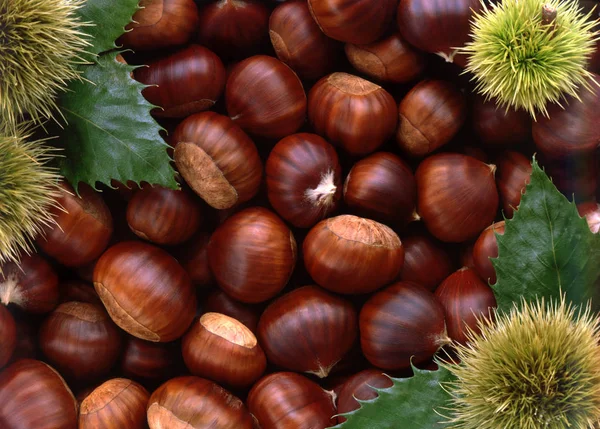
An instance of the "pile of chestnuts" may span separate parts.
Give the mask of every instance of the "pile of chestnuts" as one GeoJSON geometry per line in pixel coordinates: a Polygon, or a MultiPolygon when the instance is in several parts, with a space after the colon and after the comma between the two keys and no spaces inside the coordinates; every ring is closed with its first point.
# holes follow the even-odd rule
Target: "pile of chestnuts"
{"type": "MultiPolygon", "coordinates": [[[[137,66],[133,78],[149,86],[142,93],[156,107],[151,113],[164,128],[181,190],[170,190],[148,184],[116,183],[98,192],[83,184],[76,191],[65,181],[55,225],[36,241],[38,252],[1,267],[0,294],[0,425],[3,429],[140,428],[322,429],[346,420],[342,415],[377,394],[368,386],[389,387],[391,376],[411,376],[411,366],[435,369],[434,355],[442,348],[451,353],[451,342],[466,342],[466,327],[476,329],[476,318],[497,305],[490,285],[497,281],[490,258],[498,255],[495,235],[504,233],[503,217],[512,218],[529,177],[534,152],[564,194],[573,195],[594,233],[600,226],[598,167],[600,88],[560,107],[549,107],[550,117],[532,121],[527,113],[500,109],[475,94],[458,54],[451,65],[452,48],[467,41],[470,14],[480,6],[478,0],[276,0],[143,0],[132,24],[118,42],[128,49],[122,59],[137,66]]],[[[600,55],[596,55],[589,69],[600,73],[600,55]]]]}

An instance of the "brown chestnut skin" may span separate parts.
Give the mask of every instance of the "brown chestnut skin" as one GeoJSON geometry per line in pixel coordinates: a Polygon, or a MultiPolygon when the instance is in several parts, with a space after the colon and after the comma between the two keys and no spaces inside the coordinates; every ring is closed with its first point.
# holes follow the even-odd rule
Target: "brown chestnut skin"
{"type": "Polygon", "coordinates": [[[585,218],[592,233],[599,233],[600,229],[600,204],[593,202],[589,202],[583,203],[577,205],[579,215],[585,218]]]}
{"type": "Polygon", "coordinates": [[[452,273],[454,268],[451,258],[441,244],[427,234],[415,234],[403,237],[402,242],[405,253],[404,264],[398,280],[416,283],[433,292],[442,281],[452,273]]]}
{"type": "Polygon", "coordinates": [[[121,242],[108,249],[99,260],[94,271],[94,286],[112,319],[119,327],[132,335],[144,340],[156,342],[166,342],[174,340],[183,335],[193,320],[196,310],[196,297],[189,276],[177,261],[165,251],[152,245],[140,242],[121,242]]]}
{"type": "Polygon", "coordinates": [[[258,192],[262,177],[263,167],[256,147],[251,139],[228,117],[212,112],[205,112],[187,117],[176,129],[173,136],[175,143],[174,158],[177,168],[189,186],[210,206],[217,209],[226,209],[250,200],[258,192]]]}
{"type": "Polygon", "coordinates": [[[532,121],[530,114],[524,110],[517,110],[500,108],[493,100],[486,101],[484,97],[478,95],[474,97],[472,111],[472,123],[473,129],[479,140],[485,145],[491,147],[498,147],[517,146],[525,144],[531,141],[532,121]]]}
{"type": "Polygon", "coordinates": [[[146,341],[132,336],[127,336],[125,342],[120,364],[120,369],[123,375],[136,380],[147,381],[165,380],[175,372],[174,367],[179,362],[178,354],[179,346],[175,343],[159,343],[146,341]]]}
{"type": "Polygon", "coordinates": [[[318,135],[306,133],[300,133],[288,136],[278,142],[271,151],[265,165],[267,192],[269,202],[278,214],[293,225],[302,228],[309,228],[336,210],[342,193],[341,184],[341,168],[335,148],[318,135]]]}
{"type": "Polygon", "coordinates": [[[58,276],[50,264],[42,256],[35,254],[21,256],[19,263],[10,262],[3,264],[0,270],[0,303],[6,305],[13,304],[30,313],[48,313],[56,307],[59,301],[59,295],[58,276]]]}
{"type": "Polygon", "coordinates": [[[475,271],[486,284],[496,284],[496,273],[492,262],[490,258],[498,258],[498,247],[495,234],[503,235],[505,230],[505,221],[500,221],[491,225],[482,232],[473,247],[473,258],[475,266],[475,271]]]}
{"type": "Polygon", "coordinates": [[[383,35],[392,21],[398,2],[397,0],[380,0],[376,1],[366,0],[351,1],[343,0],[308,0],[310,11],[314,19],[324,33],[329,37],[339,41],[357,44],[365,44],[372,43],[383,35]]]}
{"type": "Polygon", "coordinates": [[[254,428],[252,417],[241,400],[234,396],[228,391],[211,381],[198,377],[187,376],[171,379],[162,385],[151,394],[147,410],[147,418],[150,429],[250,429],[254,428]]]}
{"type": "Polygon", "coordinates": [[[179,244],[189,239],[200,227],[202,218],[201,202],[184,190],[174,190],[161,187],[147,187],[136,192],[128,204],[126,214],[127,222],[131,230],[139,237],[157,244],[170,245],[179,244]]]}
{"type": "Polygon", "coordinates": [[[108,373],[116,362],[121,348],[121,337],[119,331],[103,308],[93,304],[78,302],[68,302],[60,305],[45,319],[40,328],[39,341],[41,349],[48,360],[63,376],[70,380],[83,381],[94,380],[108,373]]]}
{"type": "Polygon", "coordinates": [[[392,136],[396,128],[397,118],[397,108],[393,97],[382,87],[360,77],[341,72],[337,72],[326,76],[317,82],[309,92],[308,101],[308,116],[311,124],[317,133],[325,138],[330,142],[341,147],[353,156],[362,156],[373,152],[392,136]]]}
{"type": "Polygon", "coordinates": [[[221,313],[233,318],[244,324],[252,332],[256,335],[260,314],[258,308],[235,300],[220,289],[217,289],[207,297],[203,304],[203,309],[207,312],[221,313]]]}
{"type": "Polygon", "coordinates": [[[200,10],[197,40],[204,46],[212,50],[224,59],[244,58],[258,53],[262,46],[266,44],[268,37],[269,10],[262,2],[254,0],[218,0],[204,5],[200,10]]]}
{"type": "Polygon", "coordinates": [[[463,267],[448,277],[435,291],[435,296],[444,308],[448,335],[451,339],[463,345],[467,343],[469,330],[478,333],[478,320],[493,317],[493,310],[497,306],[495,297],[491,288],[482,281],[472,268],[463,267]]]}
{"type": "Polygon", "coordinates": [[[292,0],[278,6],[273,11],[269,20],[269,33],[271,42],[278,58],[293,69],[302,80],[314,81],[333,71],[341,51],[341,44],[325,35],[312,17],[306,0],[292,0]]]}
{"type": "Polygon", "coordinates": [[[79,280],[69,280],[60,284],[60,303],[64,303],[74,301],[95,304],[102,307],[102,302],[94,289],[93,284],[89,283],[89,284],[79,280]]]}
{"type": "Polygon", "coordinates": [[[351,348],[358,334],[357,316],[352,303],[322,290],[316,286],[305,286],[283,295],[269,305],[261,316],[258,327],[258,338],[265,351],[269,362],[288,370],[311,373],[321,378],[327,377],[330,371],[344,356],[351,348]]]}
{"type": "Polygon", "coordinates": [[[333,292],[344,294],[359,294],[372,292],[394,280],[401,271],[404,260],[404,250],[399,237],[391,228],[378,222],[352,215],[343,215],[323,220],[310,230],[303,243],[303,251],[305,266],[308,272],[317,284],[333,292]]]}
{"type": "Polygon", "coordinates": [[[12,315],[4,306],[0,305],[0,369],[8,363],[16,347],[16,343],[17,329],[16,324],[12,315]]]}
{"type": "Polygon", "coordinates": [[[416,283],[406,282],[397,282],[376,293],[363,305],[359,317],[361,347],[364,355],[371,364],[386,370],[397,370],[410,368],[411,364],[418,364],[427,361],[442,347],[451,341],[448,337],[446,327],[443,307],[431,292],[416,283]]]}
{"type": "MultiPolygon", "coordinates": [[[[343,384],[337,397],[337,414],[344,414],[358,409],[360,406],[357,399],[364,401],[374,399],[379,396],[376,391],[371,387],[382,388],[387,388],[392,387],[393,383],[389,376],[385,375],[381,370],[373,369],[367,369],[353,375],[347,380],[343,384]]],[[[341,423],[346,421],[346,417],[338,416],[338,421],[341,423]]]]}
{"type": "Polygon", "coordinates": [[[139,6],[143,7],[133,15],[132,22],[125,27],[126,31],[118,41],[125,47],[136,51],[153,50],[185,44],[190,40],[199,23],[197,6],[193,0],[141,0],[139,6]]]}
{"type": "Polygon", "coordinates": [[[209,264],[207,250],[210,237],[210,233],[202,231],[196,234],[182,246],[175,251],[175,256],[190,277],[193,285],[198,288],[205,288],[215,283],[209,264]]]}
{"type": "Polygon", "coordinates": [[[70,389],[58,372],[48,365],[40,361],[29,359],[21,359],[0,372],[0,422],[3,428],[10,429],[77,429],[77,422],[78,404],[70,389]]]}
{"type": "Polygon", "coordinates": [[[441,153],[427,158],[421,162],[416,171],[417,191],[418,199],[417,210],[429,232],[435,237],[444,242],[463,242],[476,237],[482,230],[493,222],[498,208],[499,200],[494,177],[495,166],[486,164],[472,157],[455,153],[441,153]]]}
{"type": "Polygon", "coordinates": [[[136,69],[134,73],[137,80],[149,86],[142,91],[145,98],[151,103],[159,107],[152,110],[153,114],[158,117],[181,118],[210,109],[220,97],[224,89],[226,76],[223,64],[217,55],[204,47],[196,45],[191,45],[170,55],[152,62],[146,67],[136,69]]]}
{"type": "Polygon", "coordinates": [[[294,269],[297,257],[297,245],[292,232],[279,217],[267,209],[260,207],[254,207],[243,210],[232,216],[216,229],[211,238],[208,249],[210,267],[219,286],[233,298],[246,303],[259,303],[272,298],[280,292],[287,283],[294,269]]]}
{"type": "Polygon", "coordinates": [[[305,121],[306,116],[307,98],[301,81],[291,68],[276,58],[257,54],[240,62],[233,67],[228,77],[225,91],[226,105],[227,111],[232,120],[245,131],[253,135],[273,139],[280,139],[297,131],[305,121]]]}
{"type": "Polygon", "coordinates": [[[256,383],[248,394],[247,405],[249,410],[258,420],[261,429],[311,429],[329,427],[336,424],[336,410],[332,394],[322,389],[318,384],[299,374],[288,372],[279,372],[265,376],[256,383]]]}
{"type": "Polygon", "coordinates": [[[61,196],[56,200],[64,210],[55,207],[50,210],[56,221],[56,225],[46,227],[44,233],[36,240],[36,244],[48,255],[66,267],[76,267],[88,264],[101,255],[109,243],[113,230],[113,222],[111,214],[101,195],[84,183],[79,184],[80,198],[76,195],[74,190],[67,182],[61,182],[61,196]]]}
{"type": "Polygon", "coordinates": [[[404,152],[415,157],[422,157],[434,151],[449,142],[456,134],[465,122],[467,114],[467,106],[465,97],[454,85],[449,82],[438,80],[424,80],[419,83],[403,98],[398,107],[399,115],[399,124],[396,136],[397,143],[404,152]]]}
{"type": "Polygon", "coordinates": [[[497,168],[496,179],[497,187],[502,204],[504,215],[508,218],[512,218],[514,212],[520,203],[521,197],[525,190],[526,185],[530,182],[530,178],[532,167],[530,159],[519,152],[511,151],[506,151],[498,156],[496,162],[497,168]]]}
{"type": "Polygon", "coordinates": [[[422,74],[426,65],[426,58],[424,53],[414,48],[397,32],[389,36],[369,44],[360,45],[350,44],[345,45],[346,56],[355,69],[377,81],[396,83],[406,83],[412,81],[422,74]]]}
{"type": "Polygon", "coordinates": [[[202,315],[191,327],[182,339],[182,353],[185,364],[193,375],[208,378],[220,384],[236,388],[250,387],[263,374],[266,368],[266,357],[254,334],[243,324],[234,318],[218,313],[209,312],[202,315]]]}
{"type": "Polygon", "coordinates": [[[92,391],[81,403],[79,417],[79,429],[146,429],[146,408],[150,396],[146,389],[139,384],[131,380],[120,378],[115,378],[107,381],[92,391]]]}
{"type": "Polygon", "coordinates": [[[399,157],[389,152],[377,152],[357,162],[350,171],[344,183],[344,200],[352,212],[358,215],[376,220],[391,225],[398,225],[402,226],[414,219],[416,205],[416,182],[411,168],[399,157]]]}

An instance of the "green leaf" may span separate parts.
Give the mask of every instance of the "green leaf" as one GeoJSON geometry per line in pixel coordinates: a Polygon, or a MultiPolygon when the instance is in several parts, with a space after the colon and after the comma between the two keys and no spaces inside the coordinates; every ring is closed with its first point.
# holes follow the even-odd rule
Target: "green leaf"
{"type": "Polygon", "coordinates": [[[447,369],[441,368],[436,371],[419,370],[413,366],[414,376],[409,378],[390,378],[394,383],[393,387],[381,389],[374,388],[380,396],[372,400],[363,401],[359,400],[361,407],[353,412],[343,414],[347,421],[334,427],[344,429],[438,429],[449,427],[443,422],[445,418],[440,415],[449,404],[451,397],[441,385],[455,379],[447,369]]]}
{"type": "Polygon", "coordinates": [[[115,61],[117,51],[99,56],[98,65],[85,66],[83,77],[89,81],[72,81],[67,92],[60,99],[59,106],[68,123],[58,141],[64,149],[64,156],[58,160],[61,172],[75,188],[82,181],[96,188],[96,181],[110,185],[111,178],[125,183],[129,180],[137,183],[144,181],[170,188],[178,188],[167,151],[168,146],[158,133],[162,129],[151,116],[149,112],[154,106],[146,101],[140,92],[146,86],[130,78],[130,72],[136,68],[115,61]]]}
{"type": "Polygon", "coordinates": [[[512,219],[507,220],[504,235],[497,235],[499,253],[498,258],[492,259],[497,275],[497,283],[493,286],[499,310],[508,312],[515,302],[520,302],[522,297],[527,301],[533,302],[536,296],[559,299],[561,292],[565,293],[568,300],[578,304],[584,303],[593,297],[594,287],[600,276],[600,235],[591,232],[585,220],[579,216],[575,204],[569,201],[559,192],[534,159],[531,180],[512,219]]]}

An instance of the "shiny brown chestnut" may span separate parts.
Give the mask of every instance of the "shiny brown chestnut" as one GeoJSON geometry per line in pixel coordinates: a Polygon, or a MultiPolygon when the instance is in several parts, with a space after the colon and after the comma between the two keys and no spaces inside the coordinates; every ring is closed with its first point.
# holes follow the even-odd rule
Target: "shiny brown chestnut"
{"type": "Polygon", "coordinates": [[[433,239],[427,234],[413,234],[408,236],[403,236],[402,242],[405,253],[404,264],[399,279],[403,281],[414,282],[432,291],[447,277],[453,272],[453,264],[449,255],[437,240],[433,239]]]}
{"type": "Polygon", "coordinates": [[[150,396],[146,389],[139,384],[131,380],[120,378],[116,378],[107,381],[96,388],[81,402],[79,417],[79,429],[119,428],[136,429],[146,429],[146,408],[150,396]]]}
{"type": "Polygon", "coordinates": [[[30,359],[21,359],[0,372],[0,422],[3,428],[10,429],[77,429],[77,422],[78,404],[70,389],[58,372],[43,362],[30,359]]]}
{"type": "Polygon", "coordinates": [[[279,372],[265,376],[255,384],[248,395],[247,404],[249,410],[258,420],[261,429],[309,429],[329,427],[336,424],[336,410],[332,393],[324,390],[316,383],[299,374],[288,372],[279,372]]]}
{"type": "Polygon", "coordinates": [[[297,131],[305,121],[306,114],[307,100],[302,83],[298,77],[289,66],[275,58],[263,55],[258,55],[246,59],[240,62],[233,67],[228,77],[225,91],[227,112],[233,121],[245,131],[253,135],[275,139],[280,139],[297,131]]]}
{"type": "Polygon", "coordinates": [[[399,157],[389,152],[377,152],[357,162],[350,171],[344,183],[344,201],[353,213],[391,225],[403,226],[415,218],[416,198],[416,182],[411,168],[399,157]]]}
{"type": "Polygon", "coordinates": [[[393,97],[382,87],[360,77],[345,73],[337,72],[326,76],[317,82],[309,92],[308,101],[308,114],[309,120],[316,132],[334,144],[338,145],[352,155],[359,156],[368,154],[374,151],[379,147],[392,135],[396,128],[397,118],[397,108],[393,97]]]}
{"type": "Polygon", "coordinates": [[[263,171],[262,164],[256,147],[250,138],[228,117],[212,112],[205,112],[188,117],[177,127],[173,136],[175,143],[174,158],[177,168],[189,186],[205,201],[212,207],[218,209],[226,209],[249,200],[258,193],[263,171]]]}
{"type": "Polygon", "coordinates": [[[64,303],[74,301],[95,304],[102,307],[102,302],[94,289],[93,284],[89,283],[89,284],[79,280],[69,280],[60,284],[60,303],[64,303]]]}
{"type": "Polygon", "coordinates": [[[472,125],[476,135],[484,145],[492,147],[498,147],[517,146],[525,144],[531,140],[532,120],[530,114],[524,110],[515,110],[511,109],[507,110],[498,106],[493,100],[485,100],[484,97],[478,95],[474,97],[472,109],[472,125]]]}
{"type": "Polygon", "coordinates": [[[73,188],[67,182],[61,182],[61,196],[56,200],[64,210],[52,207],[51,211],[56,221],[56,225],[45,228],[45,233],[36,240],[36,244],[48,255],[63,265],[70,267],[82,266],[91,262],[98,257],[107,247],[113,231],[113,222],[111,214],[101,195],[84,183],[79,184],[80,197],[76,196],[73,188]]]}
{"type": "Polygon", "coordinates": [[[203,304],[203,309],[207,312],[212,312],[224,314],[237,320],[245,325],[252,333],[256,334],[260,315],[259,308],[254,306],[237,301],[218,288],[217,289],[207,297],[203,304]]]}
{"type": "Polygon", "coordinates": [[[310,230],[303,243],[303,250],[305,266],[308,272],[317,284],[333,292],[345,294],[358,294],[372,292],[394,280],[402,269],[404,258],[404,250],[399,237],[391,228],[378,222],[351,215],[343,215],[323,220],[310,230]]]}
{"type": "Polygon", "coordinates": [[[242,401],[223,388],[208,380],[199,377],[187,376],[170,379],[151,394],[147,410],[147,419],[150,429],[178,428],[195,429],[253,429],[253,418],[242,401]],[[184,421],[186,426],[181,426],[184,421]]]}
{"type": "Polygon", "coordinates": [[[108,249],[99,260],[94,271],[94,286],[110,316],[119,327],[132,335],[145,340],[156,342],[166,342],[174,340],[183,335],[193,320],[196,310],[196,296],[188,275],[178,262],[165,251],[152,245],[141,242],[121,242],[108,249]]]}
{"type": "Polygon", "coordinates": [[[415,365],[427,361],[442,347],[452,341],[448,338],[443,307],[431,292],[419,285],[408,282],[397,282],[376,293],[363,305],[359,317],[361,347],[364,355],[373,365],[386,370],[396,370],[410,368],[411,362],[415,365]]]}
{"type": "Polygon", "coordinates": [[[284,222],[272,212],[262,207],[254,207],[243,210],[232,216],[216,229],[211,238],[208,249],[210,267],[219,286],[233,298],[246,303],[256,303],[265,301],[277,295],[287,283],[294,269],[297,256],[297,246],[293,234],[284,222]]]}
{"type": "Polygon", "coordinates": [[[238,388],[249,387],[262,375],[266,368],[266,357],[254,334],[243,324],[234,318],[218,313],[209,312],[202,315],[191,327],[182,339],[182,353],[185,364],[193,375],[207,378],[226,386],[238,388]]]}
{"type": "Polygon", "coordinates": [[[478,320],[493,317],[493,311],[497,306],[495,297],[491,288],[482,281],[472,269],[463,267],[448,277],[435,291],[435,295],[444,308],[448,335],[451,339],[461,344],[466,344],[469,338],[468,334],[469,330],[478,333],[478,320]]]}
{"type": "Polygon", "coordinates": [[[581,203],[577,205],[579,215],[585,218],[592,233],[600,233],[600,204],[593,202],[588,202],[586,203],[581,203]]]}
{"type": "Polygon", "coordinates": [[[486,164],[472,157],[455,153],[441,153],[427,158],[421,162],[416,171],[417,191],[418,199],[417,210],[422,220],[431,234],[440,240],[446,242],[463,242],[476,237],[483,229],[492,223],[496,215],[499,199],[494,178],[495,166],[486,164]]]}
{"type": "Polygon", "coordinates": [[[38,324],[33,322],[30,318],[23,318],[19,320],[15,319],[16,329],[16,341],[13,353],[7,365],[11,364],[21,359],[36,359],[38,354],[38,324]]]}
{"type": "Polygon", "coordinates": [[[17,329],[16,324],[12,315],[4,306],[0,305],[0,358],[0,369],[8,363],[16,347],[16,343],[17,329]]]}
{"type": "Polygon", "coordinates": [[[365,44],[373,42],[381,37],[392,21],[397,4],[396,0],[361,1],[331,0],[308,0],[310,12],[322,31],[329,37],[339,41],[357,44],[365,44]]]}
{"type": "Polygon", "coordinates": [[[398,107],[399,115],[399,124],[396,136],[397,143],[406,153],[412,156],[424,156],[434,151],[449,142],[456,134],[465,122],[467,114],[467,108],[465,96],[450,82],[426,79],[420,82],[403,98],[398,107]]]}
{"type": "Polygon", "coordinates": [[[272,12],[269,21],[269,33],[272,44],[278,58],[296,72],[301,79],[312,81],[316,80],[333,71],[341,50],[341,44],[325,35],[314,20],[311,15],[307,2],[303,0],[293,0],[280,5],[272,12]]]}
{"type": "Polygon", "coordinates": [[[258,338],[270,362],[288,370],[311,373],[321,378],[327,377],[330,371],[344,356],[351,348],[358,334],[357,316],[352,303],[322,290],[315,286],[304,286],[280,297],[269,305],[261,316],[258,327],[258,338]]]}
{"type": "Polygon", "coordinates": [[[496,162],[497,168],[496,179],[497,187],[500,197],[504,214],[508,219],[512,217],[520,202],[521,198],[526,186],[529,182],[532,169],[531,161],[520,152],[510,151],[506,151],[498,156],[496,162]]]}
{"type": "Polygon", "coordinates": [[[265,165],[267,192],[269,201],[277,213],[294,226],[302,228],[309,228],[336,210],[342,193],[341,186],[341,169],[336,151],[333,147],[318,135],[306,133],[300,133],[288,136],[278,142],[271,151],[265,165]]]}
{"type": "Polygon", "coordinates": [[[425,70],[426,58],[424,53],[416,49],[406,41],[398,32],[369,44],[360,45],[352,44],[345,44],[345,50],[346,56],[355,69],[375,80],[393,83],[407,83],[417,78],[425,70]]]}
{"type": "MultiPolygon", "coordinates": [[[[356,399],[363,401],[374,399],[379,396],[373,388],[387,388],[392,387],[393,383],[389,376],[385,375],[381,370],[373,369],[367,369],[353,375],[347,380],[343,384],[337,397],[337,414],[344,414],[358,409],[360,405],[356,399]]],[[[338,416],[339,423],[346,421],[346,417],[338,416]]]]}
{"type": "Polygon", "coordinates": [[[142,93],[147,100],[158,107],[151,111],[157,117],[181,118],[210,109],[222,95],[225,84],[225,69],[219,57],[211,51],[199,45],[191,45],[168,56],[149,63],[148,67],[142,67],[135,70],[135,79],[149,86],[143,89],[142,93]]]}
{"type": "Polygon", "coordinates": [[[483,284],[496,284],[496,273],[492,262],[490,258],[498,258],[498,247],[496,239],[496,234],[503,235],[505,230],[505,221],[501,221],[492,224],[483,231],[475,243],[473,249],[473,258],[475,266],[475,271],[485,283],[483,284]]]}
{"type": "Polygon", "coordinates": [[[175,372],[175,367],[179,362],[178,358],[179,346],[177,343],[159,343],[146,341],[132,336],[127,336],[124,346],[120,363],[120,369],[124,376],[137,380],[146,381],[158,381],[165,380],[175,372]]]}
{"type": "Polygon", "coordinates": [[[152,50],[186,44],[198,27],[198,10],[194,0],[141,0],[139,5],[141,8],[132,16],[132,22],[125,27],[126,31],[118,41],[126,48],[137,50],[152,50]]]}
{"type": "Polygon", "coordinates": [[[35,253],[30,255],[23,255],[18,264],[11,262],[3,264],[0,270],[0,303],[6,305],[13,304],[30,313],[46,313],[51,311],[57,306],[59,299],[58,277],[54,269],[43,257],[35,253]]]}
{"type": "Polygon", "coordinates": [[[209,265],[207,249],[210,238],[210,233],[201,231],[191,238],[182,246],[178,247],[174,254],[176,258],[189,275],[193,285],[198,288],[206,288],[215,282],[209,265]]]}

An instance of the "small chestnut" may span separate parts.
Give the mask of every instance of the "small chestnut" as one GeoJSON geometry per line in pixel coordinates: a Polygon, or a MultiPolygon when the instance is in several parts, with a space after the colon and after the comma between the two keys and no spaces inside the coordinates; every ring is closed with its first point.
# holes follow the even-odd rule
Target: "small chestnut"
{"type": "Polygon", "coordinates": [[[475,243],[473,249],[473,259],[475,267],[475,271],[485,283],[483,284],[496,284],[496,273],[492,262],[490,258],[498,258],[498,247],[496,239],[496,234],[503,235],[505,230],[505,221],[501,221],[492,224],[483,231],[475,243]]]}
{"type": "Polygon", "coordinates": [[[121,372],[127,377],[145,382],[150,381],[164,381],[175,372],[175,367],[179,362],[180,357],[178,355],[179,345],[176,343],[159,343],[146,341],[132,336],[127,336],[122,354],[120,365],[121,372]]]}
{"type": "Polygon", "coordinates": [[[496,147],[516,146],[525,144],[531,141],[532,121],[531,116],[526,110],[515,110],[511,109],[507,110],[499,107],[493,100],[487,100],[482,96],[477,95],[474,98],[472,110],[472,123],[475,133],[479,139],[485,146],[496,147]]]}
{"type": "Polygon", "coordinates": [[[600,233],[600,205],[595,202],[588,202],[586,203],[582,203],[577,205],[579,215],[585,218],[592,233],[600,233]]]}
{"type": "Polygon", "coordinates": [[[441,244],[427,234],[414,234],[403,237],[402,241],[405,253],[404,264],[398,280],[417,283],[431,291],[435,290],[441,282],[453,272],[453,263],[448,253],[441,245],[441,244]]]}
{"type": "Polygon", "coordinates": [[[0,305],[0,369],[8,363],[16,347],[17,327],[12,314],[2,305],[0,305]]]}
{"type": "Polygon", "coordinates": [[[198,288],[205,288],[215,283],[209,265],[207,249],[210,238],[210,234],[204,231],[200,231],[187,241],[183,246],[179,246],[175,252],[174,255],[189,275],[193,285],[198,288]]]}
{"type": "Polygon", "coordinates": [[[531,161],[520,152],[510,151],[506,151],[498,156],[496,163],[497,167],[496,182],[504,213],[507,218],[511,219],[520,202],[521,197],[525,190],[525,186],[529,183],[532,169],[531,161]]]}
{"type": "Polygon", "coordinates": [[[207,312],[221,313],[233,318],[244,324],[251,332],[256,333],[260,315],[259,308],[254,306],[237,301],[228,295],[220,289],[217,289],[209,295],[203,303],[203,309],[207,312]]]}
{"type": "MultiPolygon", "coordinates": [[[[344,414],[358,409],[360,405],[357,399],[363,401],[371,400],[377,398],[379,394],[372,388],[387,388],[392,387],[393,383],[389,376],[385,375],[381,370],[373,369],[367,369],[353,375],[343,383],[337,397],[337,410],[338,414],[344,414]]],[[[338,416],[339,423],[346,421],[346,417],[338,416]]]]}
{"type": "Polygon", "coordinates": [[[73,301],[89,303],[97,305],[101,307],[103,305],[92,284],[90,284],[77,280],[69,280],[60,284],[60,303],[64,303],[73,301]]]}

